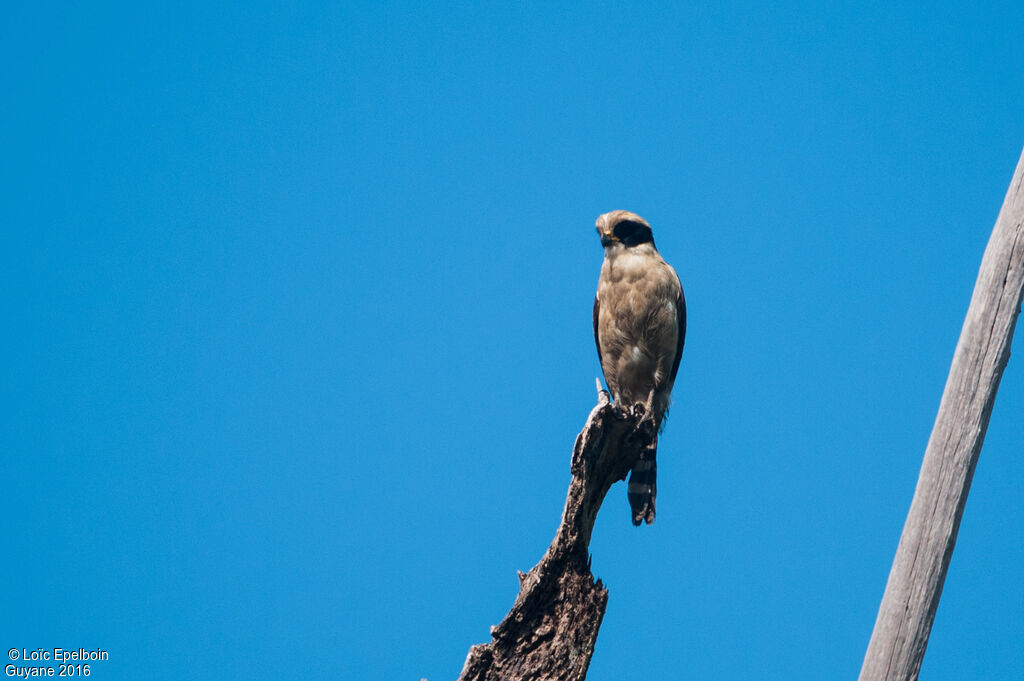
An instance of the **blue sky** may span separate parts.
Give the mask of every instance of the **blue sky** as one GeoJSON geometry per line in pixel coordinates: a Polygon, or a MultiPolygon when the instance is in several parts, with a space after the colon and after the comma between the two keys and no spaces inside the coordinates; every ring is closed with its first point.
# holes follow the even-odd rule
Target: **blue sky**
{"type": "MultiPolygon", "coordinates": [[[[107,649],[92,678],[451,679],[515,600],[518,571],[536,564],[553,536],[567,488],[570,447],[595,399],[591,306],[602,255],[592,224],[598,214],[621,207],[644,215],[687,290],[690,332],[659,457],[659,519],[653,527],[632,528],[623,486],[611,490],[592,539],[593,570],[611,590],[590,679],[844,679],[858,673],[986,241],[1024,142],[1024,17],[1015,3],[840,3],[571,5],[306,3],[63,5],[21,3],[3,21],[4,250],[4,491],[0,499],[7,535],[0,645],[107,649]]],[[[1024,678],[1024,463],[1024,381],[1019,338],[1000,390],[921,675],[922,680],[1024,678]]]]}

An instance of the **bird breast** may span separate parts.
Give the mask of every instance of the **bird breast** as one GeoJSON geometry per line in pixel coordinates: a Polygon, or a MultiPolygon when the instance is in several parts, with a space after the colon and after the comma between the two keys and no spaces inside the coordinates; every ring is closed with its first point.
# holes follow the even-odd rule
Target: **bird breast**
{"type": "Polygon", "coordinates": [[[646,400],[651,392],[664,393],[665,404],[672,386],[668,385],[678,340],[678,312],[676,304],[680,294],[680,284],[675,272],[653,248],[638,247],[607,252],[598,287],[599,310],[598,327],[603,369],[615,398],[628,404],[646,400]]]}

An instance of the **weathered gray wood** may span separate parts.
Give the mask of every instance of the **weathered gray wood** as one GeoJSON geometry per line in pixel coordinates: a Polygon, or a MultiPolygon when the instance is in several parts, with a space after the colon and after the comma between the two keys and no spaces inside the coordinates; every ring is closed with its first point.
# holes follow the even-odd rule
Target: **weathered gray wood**
{"type": "Polygon", "coordinates": [[[614,482],[624,479],[636,462],[642,449],[654,436],[653,422],[636,411],[626,413],[612,405],[598,383],[599,400],[576,440],[571,461],[572,476],[560,525],[553,541],[540,562],[526,574],[520,573],[520,592],[510,612],[500,624],[491,628],[492,642],[471,647],[459,681],[581,681],[585,679],[609,593],[590,571],[588,547],[597,513],[608,490],[614,482]]]}
{"type": "Polygon", "coordinates": [[[919,476],[912,504],[903,530],[859,678],[863,681],[909,681],[917,679],[969,490],[1001,377],[1009,357],[1011,342],[1024,291],[1024,158],[1022,154],[986,249],[919,476]]]}

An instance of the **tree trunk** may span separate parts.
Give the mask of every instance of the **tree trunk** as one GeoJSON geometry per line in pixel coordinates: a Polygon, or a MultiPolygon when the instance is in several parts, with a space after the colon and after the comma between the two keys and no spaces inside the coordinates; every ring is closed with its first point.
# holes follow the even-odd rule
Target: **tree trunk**
{"type": "Polygon", "coordinates": [[[596,516],[606,493],[614,482],[625,479],[643,448],[654,437],[653,422],[643,419],[640,411],[624,412],[611,404],[598,383],[599,400],[576,439],[571,461],[572,476],[560,526],[552,543],[541,561],[528,574],[519,573],[520,592],[510,612],[500,624],[491,628],[492,642],[471,647],[459,681],[581,681],[585,678],[607,602],[608,592],[591,574],[588,548],[596,516]]]}
{"type": "Polygon", "coordinates": [[[1011,341],[1024,290],[1024,158],[1022,154],[986,249],[931,436],[927,446],[911,507],[906,521],[859,678],[863,681],[909,681],[917,679],[971,483],[1001,377],[1009,357],[1011,341]]]}

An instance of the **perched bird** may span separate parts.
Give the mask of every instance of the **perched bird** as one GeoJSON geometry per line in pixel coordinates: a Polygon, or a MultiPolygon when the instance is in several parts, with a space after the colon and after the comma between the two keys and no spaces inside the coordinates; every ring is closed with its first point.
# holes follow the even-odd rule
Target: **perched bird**
{"type": "Polygon", "coordinates": [[[661,256],[655,247],[651,227],[642,217],[628,211],[618,210],[601,215],[595,223],[605,253],[593,309],[593,324],[599,359],[606,382],[616,404],[626,408],[639,404],[645,408],[645,418],[653,418],[655,437],[633,468],[628,485],[628,496],[634,525],[653,522],[655,517],[657,434],[661,429],[682,354],[686,328],[686,307],[681,283],[675,271],[661,256]]]}

